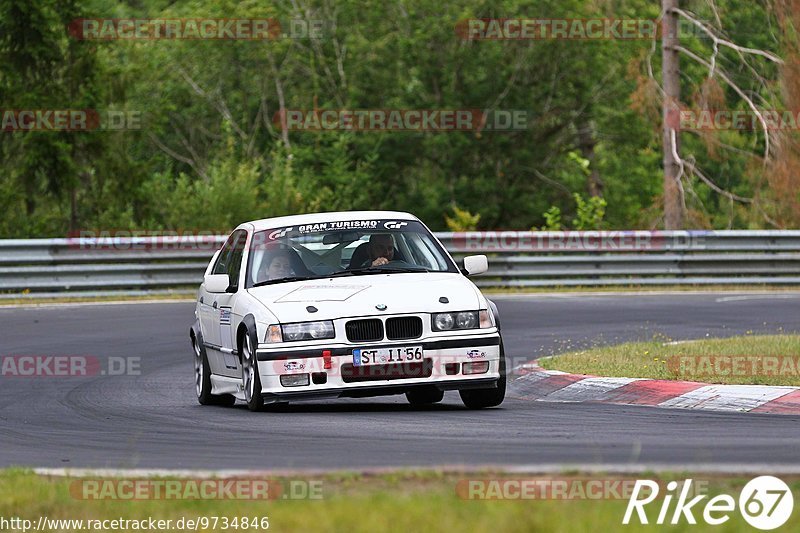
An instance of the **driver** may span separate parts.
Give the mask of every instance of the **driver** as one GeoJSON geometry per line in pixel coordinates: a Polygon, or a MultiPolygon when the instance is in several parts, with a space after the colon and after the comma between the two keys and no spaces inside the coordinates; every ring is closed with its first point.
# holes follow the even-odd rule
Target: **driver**
{"type": "Polygon", "coordinates": [[[393,260],[394,254],[394,243],[391,234],[385,233],[380,234],[374,234],[370,236],[369,242],[370,266],[379,266],[384,265],[393,260]]]}

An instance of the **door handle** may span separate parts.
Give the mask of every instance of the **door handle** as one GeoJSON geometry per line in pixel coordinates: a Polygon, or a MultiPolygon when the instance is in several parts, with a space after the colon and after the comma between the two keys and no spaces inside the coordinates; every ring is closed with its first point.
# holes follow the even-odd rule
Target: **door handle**
{"type": "Polygon", "coordinates": [[[217,301],[214,301],[212,305],[213,308],[216,309],[217,309],[218,305],[217,301]]]}

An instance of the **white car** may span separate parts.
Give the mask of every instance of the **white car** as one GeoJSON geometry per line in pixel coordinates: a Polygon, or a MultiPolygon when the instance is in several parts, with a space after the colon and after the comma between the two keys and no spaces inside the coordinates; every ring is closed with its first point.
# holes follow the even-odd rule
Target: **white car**
{"type": "Polygon", "coordinates": [[[233,405],[239,398],[254,412],[269,404],[283,404],[296,400],[404,394],[413,406],[441,402],[445,390],[457,390],[468,409],[501,405],[506,391],[505,360],[496,306],[466,277],[487,271],[487,256],[467,256],[460,267],[423,223],[408,212],[366,211],[296,215],[243,223],[235,229],[208,265],[198,293],[194,324],[190,333],[195,359],[196,391],[200,404],[233,405]]]}

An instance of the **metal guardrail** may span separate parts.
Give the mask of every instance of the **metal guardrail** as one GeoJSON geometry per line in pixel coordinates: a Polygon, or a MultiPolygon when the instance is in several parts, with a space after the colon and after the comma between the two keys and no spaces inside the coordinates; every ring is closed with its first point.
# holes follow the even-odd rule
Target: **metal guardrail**
{"type": "MultiPolygon", "coordinates": [[[[435,234],[456,258],[472,254],[489,254],[490,272],[474,279],[481,287],[533,287],[635,285],[800,284],[800,230],[781,231],[688,231],[666,232],[633,231],[585,232],[487,232],[441,233],[435,234]]],[[[6,298],[24,294],[32,297],[60,293],[120,291],[139,294],[166,289],[194,289],[199,285],[204,268],[215,250],[224,242],[224,236],[152,237],[0,240],[0,293],[6,298]]]]}

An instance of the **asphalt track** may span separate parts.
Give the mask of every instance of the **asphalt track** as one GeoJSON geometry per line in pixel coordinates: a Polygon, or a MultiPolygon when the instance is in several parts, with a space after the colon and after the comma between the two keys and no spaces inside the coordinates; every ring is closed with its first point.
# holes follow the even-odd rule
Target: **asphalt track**
{"type": "MultiPolygon", "coordinates": [[[[475,412],[463,408],[456,393],[447,393],[443,405],[414,411],[400,396],[294,404],[282,412],[251,413],[242,405],[226,408],[200,407],[194,398],[192,357],[186,335],[194,312],[191,302],[0,309],[0,355],[88,355],[103,359],[110,357],[141,357],[141,375],[77,377],[0,377],[0,466],[20,465],[54,467],[207,469],[350,469],[373,467],[447,465],[599,465],[611,463],[633,465],[749,465],[800,466],[800,417],[670,410],[595,404],[559,404],[508,399],[500,408],[475,412]]],[[[800,293],[765,294],[571,295],[538,295],[497,297],[507,351],[517,363],[564,349],[664,336],[674,339],[800,331],[800,293]]]]}

